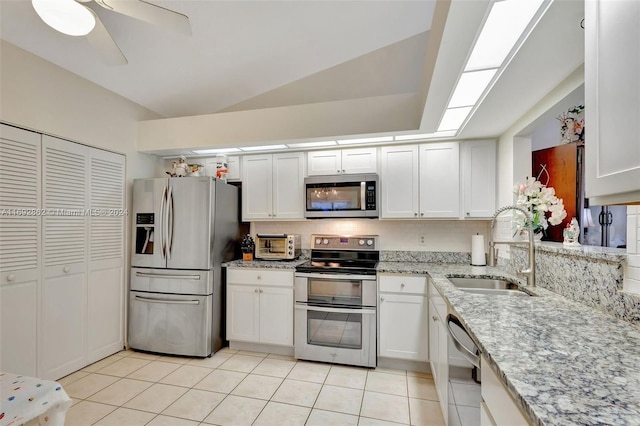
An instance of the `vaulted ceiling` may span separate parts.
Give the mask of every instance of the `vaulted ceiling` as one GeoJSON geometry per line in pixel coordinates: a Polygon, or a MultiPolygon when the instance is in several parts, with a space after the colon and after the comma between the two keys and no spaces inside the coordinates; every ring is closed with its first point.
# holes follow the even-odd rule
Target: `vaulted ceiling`
{"type": "MultiPolygon", "coordinates": [[[[105,9],[92,2],[84,4],[92,8],[102,21],[128,60],[128,65],[107,66],[84,37],[65,36],[45,25],[36,14],[29,0],[1,0],[0,5],[0,38],[141,105],[167,118],[381,97],[389,95],[416,95],[415,118],[406,130],[434,130],[489,5],[490,0],[292,1],[220,1],[154,0],[149,2],[189,16],[193,35],[185,36],[105,9]]],[[[582,31],[579,26],[584,6],[580,0],[555,0],[525,44],[460,135],[467,138],[497,136],[584,61],[582,31]]]]}

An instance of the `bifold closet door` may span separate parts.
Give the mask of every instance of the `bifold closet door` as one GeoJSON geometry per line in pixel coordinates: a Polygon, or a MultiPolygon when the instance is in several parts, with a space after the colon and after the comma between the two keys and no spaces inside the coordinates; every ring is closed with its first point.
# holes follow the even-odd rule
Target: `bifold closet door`
{"type": "Polygon", "coordinates": [[[43,219],[43,278],[41,296],[42,305],[39,344],[39,377],[47,379],[57,379],[86,366],[87,304],[88,217],[89,147],[44,135],[42,139],[43,161],[43,190],[42,203],[47,212],[43,219]]]}
{"type": "Polygon", "coordinates": [[[124,345],[124,256],[125,222],[127,215],[125,208],[125,156],[97,149],[89,149],[89,205],[91,214],[89,218],[89,260],[87,291],[87,363],[93,363],[122,349],[124,345]]]}
{"type": "Polygon", "coordinates": [[[37,375],[37,358],[38,287],[40,279],[39,241],[40,237],[41,219],[39,215],[41,191],[41,134],[5,125],[0,123],[0,206],[0,370],[17,374],[32,376],[37,375]]]}

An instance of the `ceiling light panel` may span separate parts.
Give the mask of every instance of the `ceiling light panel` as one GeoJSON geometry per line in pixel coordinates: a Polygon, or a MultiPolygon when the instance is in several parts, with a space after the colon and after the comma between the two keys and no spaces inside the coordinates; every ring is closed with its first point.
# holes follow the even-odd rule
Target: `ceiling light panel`
{"type": "Polygon", "coordinates": [[[286,145],[290,148],[302,148],[319,147],[330,146],[334,146],[338,143],[335,141],[316,141],[316,142],[294,143],[288,144],[286,145]]]}
{"type": "Polygon", "coordinates": [[[388,142],[393,141],[393,136],[389,136],[387,137],[375,137],[355,139],[343,140],[337,140],[338,144],[342,145],[357,144],[369,143],[382,142],[388,142]]]}
{"type": "Polygon", "coordinates": [[[258,146],[241,147],[240,150],[243,151],[256,151],[286,149],[287,149],[287,146],[283,144],[279,145],[258,146]]]}
{"type": "Polygon", "coordinates": [[[539,9],[544,0],[505,0],[498,2],[494,2],[488,17],[476,42],[466,66],[465,71],[500,67],[539,9]]]}
{"type": "Polygon", "coordinates": [[[468,115],[472,108],[473,107],[463,107],[459,108],[451,108],[446,110],[440,123],[438,130],[438,132],[451,131],[457,130],[462,124],[468,115]]]}
{"type": "Polygon", "coordinates": [[[225,153],[234,152],[238,152],[241,150],[238,148],[221,148],[219,149],[213,149],[197,150],[193,150],[194,153],[199,155],[204,154],[212,154],[225,153]]]}
{"type": "Polygon", "coordinates": [[[453,108],[467,106],[473,106],[479,99],[493,78],[497,71],[497,69],[490,69],[486,70],[469,72],[464,72],[461,76],[448,106],[448,108],[453,108]]]}

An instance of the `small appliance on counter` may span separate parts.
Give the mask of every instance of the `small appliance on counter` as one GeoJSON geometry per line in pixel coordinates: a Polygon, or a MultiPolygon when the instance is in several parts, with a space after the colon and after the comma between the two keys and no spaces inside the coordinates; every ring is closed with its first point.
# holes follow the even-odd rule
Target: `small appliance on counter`
{"type": "Polygon", "coordinates": [[[257,234],[256,238],[255,253],[256,259],[271,260],[293,260],[300,256],[301,252],[301,236],[298,234],[257,234]]]}

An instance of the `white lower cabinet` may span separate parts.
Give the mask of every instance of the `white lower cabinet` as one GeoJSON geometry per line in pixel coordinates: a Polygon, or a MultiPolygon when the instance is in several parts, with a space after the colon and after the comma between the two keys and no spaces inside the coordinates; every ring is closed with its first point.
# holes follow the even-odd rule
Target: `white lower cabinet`
{"type": "Polygon", "coordinates": [[[294,299],[293,295],[294,281],[293,271],[283,271],[247,268],[229,269],[227,275],[227,340],[234,341],[289,346],[293,346],[293,317],[294,299]]]}
{"type": "Polygon", "coordinates": [[[482,405],[481,426],[523,426],[531,424],[522,412],[501,381],[493,371],[489,363],[483,356],[480,361],[482,366],[481,373],[481,381],[482,405]]]}
{"type": "Polygon", "coordinates": [[[446,317],[446,304],[433,285],[429,283],[429,359],[439,401],[445,424],[448,424],[449,367],[448,360],[448,334],[445,323],[446,317]]]}
{"type": "Polygon", "coordinates": [[[424,276],[379,275],[380,302],[379,307],[379,356],[393,358],[424,362],[428,361],[429,338],[428,333],[428,309],[426,293],[426,280],[424,276]]]}

